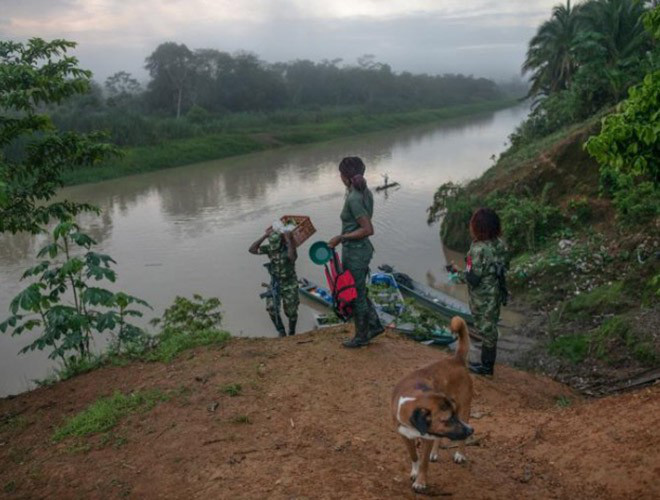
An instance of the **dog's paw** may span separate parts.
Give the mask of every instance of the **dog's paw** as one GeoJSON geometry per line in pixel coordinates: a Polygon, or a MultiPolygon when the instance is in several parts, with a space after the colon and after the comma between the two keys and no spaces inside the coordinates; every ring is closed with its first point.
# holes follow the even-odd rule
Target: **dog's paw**
{"type": "Polygon", "coordinates": [[[413,483],[412,487],[414,491],[419,492],[424,491],[426,488],[426,483],[418,480],[417,480],[413,483]]]}
{"type": "Polygon", "coordinates": [[[454,454],[453,459],[454,463],[459,464],[464,464],[466,461],[467,463],[467,458],[461,453],[458,451],[457,450],[454,454]]]}
{"type": "Polygon", "coordinates": [[[417,478],[419,471],[419,462],[413,462],[410,474],[410,478],[412,482],[413,481],[417,478]]]}
{"type": "Polygon", "coordinates": [[[439,454],[437,453],[431,453],[429,457],[429,458],[431,462],[437,462],[439,458],[439,454]]]}

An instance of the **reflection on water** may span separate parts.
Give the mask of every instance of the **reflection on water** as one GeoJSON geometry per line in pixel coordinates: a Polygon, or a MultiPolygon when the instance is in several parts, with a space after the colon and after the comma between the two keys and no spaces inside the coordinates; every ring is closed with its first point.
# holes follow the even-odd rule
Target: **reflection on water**
{"type": "MultiPolygon", "coordinates": [[[[441,124],[367,135],[320,144],[278,150],[70,188],[62,192],[67,198],[94,203],[102,209],[102,216],[83,216],[80,222],[99,244],[99,250],[117,259],[118,287],[150,301],[157,315],[178,295],[200,294],[222,298],[226,327],[236,335],[275,335],[259,296],[261,282],[267,279],[261,258],[248,254],[247,248],[279,214],[310,214],[319,233],[312,240],[330,238],[340,230],[339,214],[345,193],[337,172],[338,161],[345,155],[360,155],[368,166],[367,178],[373,186],[381,182],[381,174],[388,173],[392,181],[401,182],[401,189],[387,193],[376,193],[374,266],[387,262],[422,280],[429,271],[442,279],[445,260],[435,227],[426,226],[426,212],[436,187],[447,180],[461,181],[479,175],[490,163],[489,156],[502,150],[505,139],[526,114],[524,106],[477,117],[448,121],[441,124]]],[[[45,242],[44,236],[0,236],[0,319],[8,308],[10,300],[24,286],[18,282],[24,269],[34,262],[37,249],[45,242]]],[[[49,365],[43,352],[19,357],[15,354],[29,339],[0,336],[0,395],[26,389],[30,379],[46,376],[49,365]]],[[[310,241],[299,251],[298,275],[322,281],[321,269],[313,265],[305,255],[310,241]]],[[[301,309],[300,330],[312,327],[312,310],[305,304],[301,309]]]]}

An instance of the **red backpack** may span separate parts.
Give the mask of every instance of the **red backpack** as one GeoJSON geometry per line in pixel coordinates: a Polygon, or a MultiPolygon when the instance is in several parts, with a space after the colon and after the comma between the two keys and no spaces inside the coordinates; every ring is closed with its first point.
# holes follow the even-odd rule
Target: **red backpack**
{"type": "Polygon", "coordinates": [[[336,314],[345,321],[351,317],[353,312],[353,303],[357,297],[357,291],[355,285],[355,281],[350,271],[344,269],[336,253],[333,248],[330,263],[330,268],[326,263],[325,268],[325,274],[328,286],[333,298],[333,306],[336,314]]]}

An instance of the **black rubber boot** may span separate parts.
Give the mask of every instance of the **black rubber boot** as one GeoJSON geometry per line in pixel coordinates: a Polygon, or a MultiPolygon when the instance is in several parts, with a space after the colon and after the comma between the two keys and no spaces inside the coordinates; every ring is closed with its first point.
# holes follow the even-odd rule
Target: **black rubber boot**
{"type": "Polygon", "coordinates": [[[496,347],[488,347],[482,346],[481,355],[481,363],[470,363],[469,370],[473,373],[480,375],[494,375],[494,368],[496,357],[496,347]]]}
{"type": "Polygon", "coordinates": [[[369,307],[368,322],[367,320],[368,328],[368,334],[367,338],[370,340],[383,333],[385,329],[382,324],[373,304],[370,299],[368,299],[369,307]]]}
{"type": "Polygon", "coordinates": [[[280,337],[285,337],[286,335],[286,330],[281,317],[279,314],[275,314],[277,315],[271,315],[271,319],[272,319],[278,333],[280,337]]]}
{"type": "Polygon", "coordinates": [[[351,339],[343,342],[343,346],[347,348],[357,348],[366,346],[369,342],[367,331],[367,323],[366,318],[362,317],[358,318],[356,315],[355,322],[355,336],[351,339]]]}
{"type": "Polygon", "coordinates": [[[293,319],[295,320],[289,320],[289,333],[288,333],[290,336],[295,335],[297,322],[297,319],[293,319]]]}

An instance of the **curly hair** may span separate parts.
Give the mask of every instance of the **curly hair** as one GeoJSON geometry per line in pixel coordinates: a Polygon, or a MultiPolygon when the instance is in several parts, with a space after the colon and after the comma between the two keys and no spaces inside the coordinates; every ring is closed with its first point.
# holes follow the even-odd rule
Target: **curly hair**
{"type": "Polygon", "coordinates": [[[497,238],[501,235],[501,224],[500,219],[496,212],[489,208],[482,207],[476,210],[473,214],[470,220],[470,231],[475,241],[485,241],[497,238]]]}

